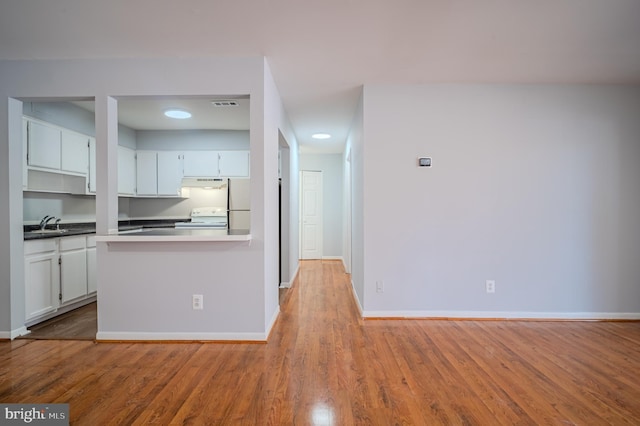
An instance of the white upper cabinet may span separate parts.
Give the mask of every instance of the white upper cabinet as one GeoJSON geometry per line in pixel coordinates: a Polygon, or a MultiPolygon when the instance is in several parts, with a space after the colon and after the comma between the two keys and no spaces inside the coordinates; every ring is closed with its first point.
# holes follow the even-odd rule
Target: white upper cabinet
{"type": "Polygon", "coordinates": [[[180,152],[172,151],[157,151],[157,194],[164,196],[178,196],[181,192],[182,168],[182,158],[180,152]]]}
{"type": "Polygon", "coordinates": [[[45,172],[84,177],[89,173],[90,151],[89,141],[92,137],[23,116],[23,146],[26,141],[26,168],[23,172],[23,186],[27,187],[26,183],[29,178],[29,169],[45,172]]]}
{"type": "Polygon", "coordinates": [[[97,186],[96,185],[96,174],[97,176],[96,169],[97,165],[96,158],[96,142],[95,138],[90,137],[89,140],[89,162],[88,185],[87,183],[89,193],[93,193],[95,194],[97,186]]]}
{"type": "Polygon", "coordinates": [[[184,177],[249,177],[249,151],[184,151],[184,177]]]}
{"type": "Polygon", "coordinates": [[[182,166],[182,153],[175,151],[137,151],[136,171],[137,183],[137,196],[179,196],[181,192],[182,166]]]}
{"type": "Polygon", "coordinates": [[[158,174],[157,155],[155,151],[137,151],[136,156],[136,177],[137,195],[142,196],[154,196],[158,194],[157,182],[158,180],[158,174]]]}
{"type": "Polygon", "coordinates": [[[59,170],[61,167],[61,129],[40,122],[30,121],[28,129],[28,166],[47,168],[59,170]]]}
{"type": "Polygon", "coordinates": [[[219,163],[218,168],[220,177],[249,177],[249,169],[250,165],[249,156],[249,151],[219,151],[219,163]]]}
{"type": "Polygon", "coordinates": [[[218,177],[218,151],[185,151],[183,157],[183,173],[184,177],[218,177]]]}
{"type": "Polygon", "coordinates": [[[118,193],[122,195],[127,195],[131,196],[135,195],[136,181],[136,151],[131,149],[120,146],[118,146],[118,193]]]}
{"type": "Polygon", "coordinates": [[[89,153],[89,137],[81,134],[66,130],[62,130],[61,135],[61,170],[71,172],[85,174],[88,172],[89,153]]]}

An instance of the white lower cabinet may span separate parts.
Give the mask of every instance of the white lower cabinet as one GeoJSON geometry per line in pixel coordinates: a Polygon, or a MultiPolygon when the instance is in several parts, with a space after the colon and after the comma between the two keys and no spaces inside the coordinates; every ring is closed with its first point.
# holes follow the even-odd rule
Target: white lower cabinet
{"type": "Polygon", "coordinates": [[[25,314],[27,320],[53,312],[58,308],[59,304],[58,296],[60,288],[57,245],[55,239],[49,239],[47,240],[25,241],[24,245],[25,259],[25,314]]]}
{"type": "Polygon", "coordinates": [[[59,242],[60,260],[60,276],[61,284],[60,299],[62,305],[87,295],[87,264],[86,235],[79,236],[60,238],[59,242]]]}
{"type": "Polygon", "coordinates": [[[87,255],[86,259],[87,261],[87,292],[90,296],[97,291],[97,276],[96,269],[97,271],[96,252],[96,245],[95,236],[91,235],[86,237],[87,255]]]}
{"type": "Polygon", "coordinates": [[[33,320],[39,317],[50,318],[60,308],[66,305],[71,305],[84,299],[94,296],[97,289],[96,270],[96,248],[94,235],[79,235],[66,237],[24,241],[25,265],[25,321],[33,320]]]}

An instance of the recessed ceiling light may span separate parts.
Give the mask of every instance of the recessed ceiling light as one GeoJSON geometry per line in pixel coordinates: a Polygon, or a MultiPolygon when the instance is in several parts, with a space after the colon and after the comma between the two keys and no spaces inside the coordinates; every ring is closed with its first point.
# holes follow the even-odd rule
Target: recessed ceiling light
{"type": "Polygon", "coordinates": [[[164,115],[171,118],[178,119],[187,119],[191,117],[192,116],[189,112],[185,110],[172,108],[172,109],[165,110],[164,115]]]}
{"type": "Polygon", "coordinates": [[[312,135],[312,138],[317,139],[327,139],[331,137],[331,135],[327,133],[317,133],[312,135]]]}

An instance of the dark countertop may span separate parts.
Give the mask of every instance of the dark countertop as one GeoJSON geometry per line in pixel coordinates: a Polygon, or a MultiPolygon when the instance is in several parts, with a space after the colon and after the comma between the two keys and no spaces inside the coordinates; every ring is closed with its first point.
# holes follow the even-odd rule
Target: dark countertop
{"type": "MultiPolygon", "coordinates": [[[[95,223],[69,223],[65,224],[61,224],[57,232],[55,226],[48,225],[45,233],[36,232],[40,229],[38,225],[25,225],[23,228],[24,236],[24,240],[33,240],[72,236],[90,234],[95,234],[96,230],[95,223]]],[[[176,222],[185,222],[189,219],[162,219],[160,220],[135,220],[119,221],[119,231],[128,231],[146,228],[174,228],[176,222]]]]}

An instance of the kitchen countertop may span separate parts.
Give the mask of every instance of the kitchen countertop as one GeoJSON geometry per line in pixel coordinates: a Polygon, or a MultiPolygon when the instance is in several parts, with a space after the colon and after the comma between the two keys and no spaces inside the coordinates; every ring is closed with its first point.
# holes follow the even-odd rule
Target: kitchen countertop
{"type": "MultiPolygon", "coordinates": [[[[57,232],[49,226],[46,233],[38,233],[39,225],[25,225],[23,229],[24,240],[34,240],[92,234],[96,233],[95,223],[70,223],[66,224],[60,224],[60,230],[57,232]]],[[[145,229],[173,229],[176,222],[183,222],[189,220],[181,219],[170,220],[168,219],[163,219],[159,220],[132,220],[120,221],[118,228],[120,232],[128,232],[145,229]]]]}
{"type": "Polygon", "coordinates": [[[252,237],[249,230],[206,229],[189,229],[159,228],[151,229],[145,228],[138,231],[133,231],[121,232],[117,234],[101,236],[96,236],[96,241],[109,243],[118,242],[192,242],[196,241],[201,242],[250,241],[252,237]]]}

